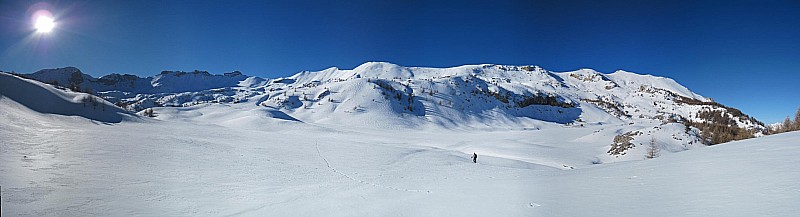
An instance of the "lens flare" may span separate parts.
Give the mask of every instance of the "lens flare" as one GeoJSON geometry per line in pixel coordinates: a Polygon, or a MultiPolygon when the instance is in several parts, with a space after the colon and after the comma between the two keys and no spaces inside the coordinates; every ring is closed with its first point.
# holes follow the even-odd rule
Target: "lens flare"
{"type": "Polygon", "coordinates": [[[41,16],[37,18],[36,19],[34,26],[36,28],[37,32],[44,33],[48,33],[52,31],[55,26],[54,18],[45,16],[41,16]]]}
{"type": "Polygon", "coordinates": [[[49,10],[45,9],[39,9],[32,14],[31,19],[33,26],[37,33],[42,33],[42,34],[51,32],[55,29],[56,25],[55,19],[53,15],[49,10]]]}

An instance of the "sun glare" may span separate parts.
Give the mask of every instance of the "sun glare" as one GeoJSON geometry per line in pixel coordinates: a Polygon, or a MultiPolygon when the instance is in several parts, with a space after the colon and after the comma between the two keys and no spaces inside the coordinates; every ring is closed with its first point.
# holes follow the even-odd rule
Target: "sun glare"
{"type": "Polygon", "coordinates": [[[54,28],[55,26],[55,22],[53,18],[48,16],[39,16],[36,20],[34,24],[34,26],[39,33],[47,33],[51,32],[54,28]]]}

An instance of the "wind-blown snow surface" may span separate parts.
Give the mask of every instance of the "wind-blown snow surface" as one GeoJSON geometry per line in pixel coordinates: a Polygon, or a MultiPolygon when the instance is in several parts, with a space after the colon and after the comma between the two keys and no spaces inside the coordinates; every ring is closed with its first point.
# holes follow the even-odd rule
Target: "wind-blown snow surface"
{"type": "Polygon", "coordinates": [[[598,153],[607,150],[606,138],[625,128],[642,126],[614,125],[594,125],[578,129],[544,121],[531,129],[475,130],[449,130],[438,127],[395,129],[368,127],[351,127],[301,122],[273,109],[245,104],[209,104],[180,108],[156,108],[157,120],[103,124],[76,117],[41,113],[12,98],[0,98],[0,177],[3,216],[367,216],[758,216],[797,216],[800,212],[800,170],[795,169],[800,162],[800,133],[788,133],[736,142],[667,155],[651,160],[594,165],[598,153]],[[469,158],[473,152],[479,153],[478,164],[473,164],[469,158]]]}

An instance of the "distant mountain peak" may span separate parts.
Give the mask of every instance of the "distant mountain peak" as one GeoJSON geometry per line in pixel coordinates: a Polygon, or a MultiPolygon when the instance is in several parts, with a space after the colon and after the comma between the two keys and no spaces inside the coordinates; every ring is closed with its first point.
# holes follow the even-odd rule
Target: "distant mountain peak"
{"type": "Polygon", "coordinates": [[[573,126],[592,124],[661,123],[678,123],[697,128],[746,130],[742,135],[754,135],[764,128],[763,124],[735,109],[724,106],[689,90],[673,79],[619,70],[609,74],[586,68],[563,72],[553,72],[535,65],[518,66],[493,64],[466,65],[446,68],[420,67],[406,67],[386,62],[366,62],[352,69],[341,69],[334,67],[314,72],[303,71],[288,77],[271,79],[246,76],[238,71],[217,75],[204,71],[164,71],[154,76],[145,78],[129,75],[113,74],[96,79],[69,68],[45,70],[29,75],[35,79],[47,82],[55,78],[42,75],[60,74],[58,83],[81,81],[78,85],[86,86],[112,102],[117,102],[134,111],[157,106],[190,106],[209,103],[238,103],[247,102],[252,105],[277,110],[297,120],[308,122],[356,123],[370,125],[417,126],[431,124],[453,128],[466,127],[526,127],[544,122],[573,126]],[[728,125],[715,125],[722,120],[728,125]]]}

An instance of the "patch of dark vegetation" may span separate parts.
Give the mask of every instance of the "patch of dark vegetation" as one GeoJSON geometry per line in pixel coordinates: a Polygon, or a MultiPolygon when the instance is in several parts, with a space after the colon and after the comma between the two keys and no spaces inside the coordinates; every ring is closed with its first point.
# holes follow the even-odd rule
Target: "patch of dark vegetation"
{"type": "Polygon", "coordinates": [[[581,100],[595,105],[599,107],[609,113],[617,117],[625,117],[629,118],[632,117],[628,114],[627,114],[621,109],[621,105],[618,104],[614,102],[602,100],[600,99],[583,99],[581,100]]]}
{"type": "Polygon", "coordinates": [[[626,151],[635,147],[635,145],[631,142],[634,136],[641,135],[643,132],[636,131],[632,131],[619,135],[615,136],[610,149],[606,152],[613,156],[618,157],[626,154],[626,151]]]}

